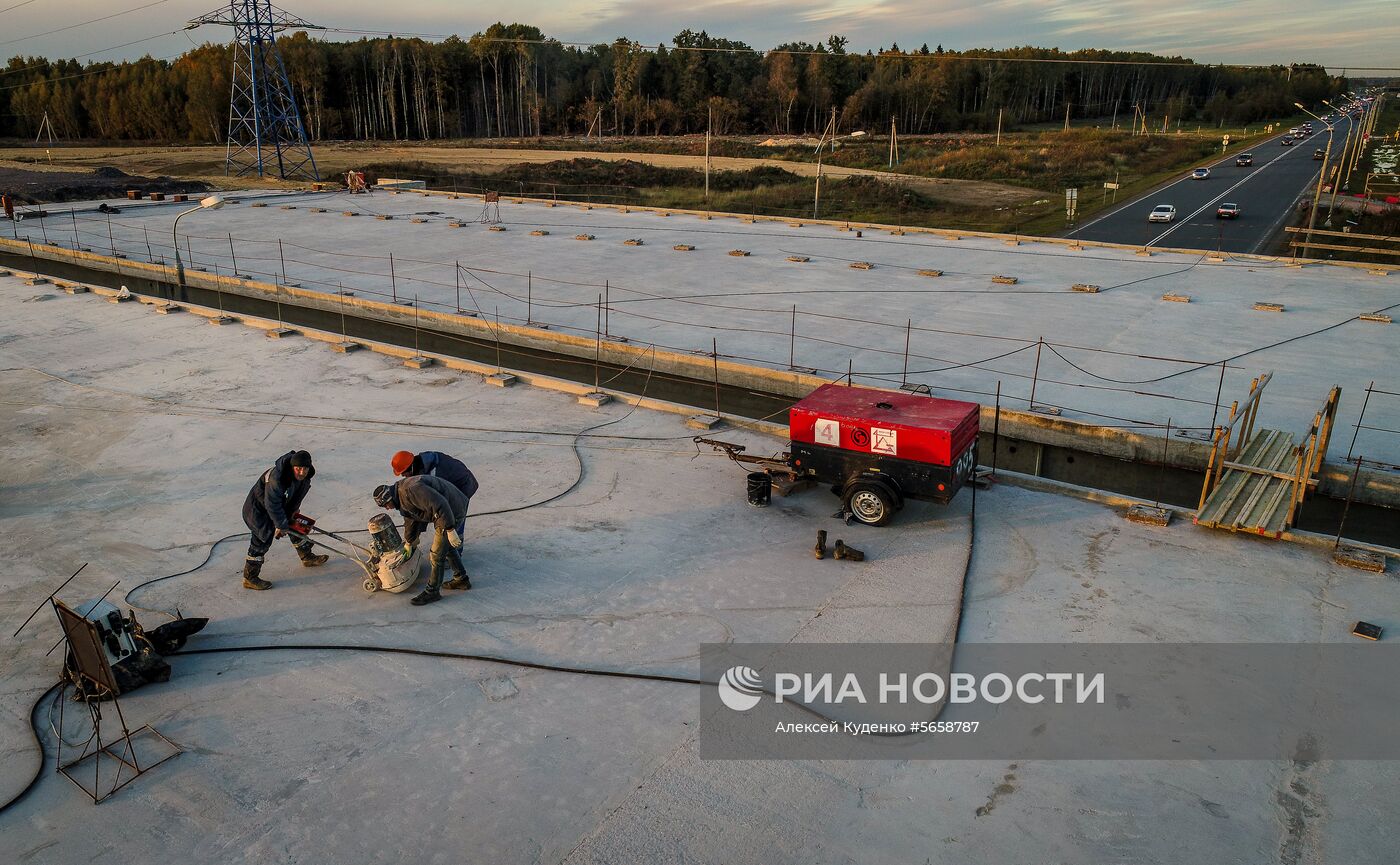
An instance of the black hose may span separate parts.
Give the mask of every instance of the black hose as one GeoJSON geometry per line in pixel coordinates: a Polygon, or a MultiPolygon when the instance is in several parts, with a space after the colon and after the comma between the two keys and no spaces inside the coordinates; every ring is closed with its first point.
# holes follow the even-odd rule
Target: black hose
{"type": "MultiPolygon", "coordinates": [[[[388,646],[339,644],[283,644],[209,647],[183,650],[171,655],[178,656],[273,651],[339,651],[405,655],[500,664],[526,669],[586,676],[677,684],[713,686],[716,682],[694,677],[607,669],[578,665],[554,664],[470,653],[388,646]]],[[[21,801],[36,786],[42,775],[47,756],[46,749],[34,718],[39,706],[64,682],[59,682],[49,688],[32,706],[30,712],[30,730],[41,753],[35,773],[22,791],[0,806],[1,815],[21,801]]],[[[209,562],[216,547],[225,541],[248,534],[244,532],[226,536],[215,541],[199,565],[178,573],[155,578],[139,584],[127,592],[127,597],[144,586],[198,571],[209,562]]],[[[478,514],[507,513],[546,504],[572,492],[583,481],[583,463],[575,439],[575,453],[579,461],[579,475],[566,490],[542,501],[514,508],[478,514]]],[[[967,554],[963,570],[964,587],[971,568],[975,545],[976,487],[973,483],[967,554]]],[[[812,707],[799,702],[793,704],[824,720],[834,720],[812,707]]],[[[879,737],[896,738],[915,734],[911,731],[904,733],[873,733],[879,737]]],[[[587,428],[584,433],[626,418],[625,416],[587,428]]],[[[959,610],[959,629],[962,621],[962,609],[959,610]]],[[[966,590],[961,603],[966,604],[966,590]]]]}
{"type": "Polygon", "coordinates": [[[0,815],[25,798],[37,785],[43,774],[47,758],[47,751],[42,737],[39,733],[39,725],[35,717],[41,705],[54,693],[62,690],[66,683],[60,680],[48,688],[32,705],[30,709],[30,731],[39,753],[39,757],[32,776],[22,790],[4,804],[0,804],[0,815]]]}

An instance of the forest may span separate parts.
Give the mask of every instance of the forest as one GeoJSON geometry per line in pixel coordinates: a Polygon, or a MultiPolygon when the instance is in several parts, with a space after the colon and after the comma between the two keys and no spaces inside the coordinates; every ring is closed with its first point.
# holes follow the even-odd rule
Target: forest
{"type": "MultiPolygon", "coordinates": [[[[1204,124],[1239,124],[1292,115],[1294,101],[1310,105],[1344,90],[1347,83],[1316,66],[1220,67],[1152,54],[1025,47],[1002,50],[945,51],[942,46],[849,53],[847,39],[833,35],[820,45],[795,42],[761,53],[740,42],[684,30],[669,45],[645,46],[627,39],[584,47],[549,40],[535,26],[496,24],[466,39],[363,38],[357,41],[325,41],[298,30],[276,40],[311,140],[417,140],[467,138],[517,138],[561,135],[654,136],[712,131],[718,135],[819,135],[835,117],[837,132],[888,130],[892,117],[901,134],[977,131],[1039,123],[1096,120],[1128,126],[1136,116],[1204,124]]],[[[232,53],[228,45],[204,44],[176,58],[94,63],[16,56],[0,72],[0,137],[34,138],[46,114],[57,138],[185,143],[223,141],[227,132],[232,53]]]]}

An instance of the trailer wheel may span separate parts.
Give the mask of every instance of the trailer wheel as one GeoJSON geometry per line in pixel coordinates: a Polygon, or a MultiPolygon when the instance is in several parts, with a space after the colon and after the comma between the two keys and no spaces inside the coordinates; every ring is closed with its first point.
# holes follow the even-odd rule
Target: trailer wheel
{"type": "Polygon", "coordinates": [[[895,512],[894,498],[882,486],[872,483],[855,483],[847,489],[844,501],[845,510],[862,523],[873,526],[883,526],[890,522],[895,512]]]}

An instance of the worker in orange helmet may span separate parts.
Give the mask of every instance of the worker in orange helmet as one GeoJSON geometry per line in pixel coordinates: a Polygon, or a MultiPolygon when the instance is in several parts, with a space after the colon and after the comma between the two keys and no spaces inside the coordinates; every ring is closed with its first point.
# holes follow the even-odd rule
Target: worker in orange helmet
{"type": "MultiPolygon", "coordinates": [[[[437,451],[427,451],[417,454],[402,450],[395,453],[391,459],[391,467],[395,475],[401,477],[413,477],[423,475],[436,477],[449,483],[458,489],[469,502],[480,486],[474,475],[466,465],[452,456],[437,451]]],[[[456,546],[460,554],[465,525],[465,514],[455,527],[456,546]]]]}

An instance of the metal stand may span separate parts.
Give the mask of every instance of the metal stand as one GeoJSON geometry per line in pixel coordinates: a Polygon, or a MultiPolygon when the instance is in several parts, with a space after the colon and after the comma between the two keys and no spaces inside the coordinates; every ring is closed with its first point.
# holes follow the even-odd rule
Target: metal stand
{"type": "Polygon", "coordinates": [[[484,196],[482,211],[477,220],[480,224],[498,225],[501,221],[499,206],[499,192],[493,191],[487,191],[484,196]]]}
{"type": "Polygon", "coordinates": [[[133,731],[128,727],[118,696],[118,688],[95,626],[59,600],[50,599],[59,619],[75,668],[77,695],[86,703],[94,733],[84,744],[78,757],[65,763],[63,756],[63,720],[65,712],[62,692],[58,697],[60,704],[56,769],[87,794],[94,804],[99,804],[139,777],[182,752],[181,747],[149,725],[144,725],[133,731]],[[135,738],[146,732],[163,742],[173,750],[164,757],[144,764],[137,753],[135,738]],[[104,743],[102,704],[103,700],[110,700],[117,713],[122,735],[104,743]],[[92,765],[92,787],[87,787],[78,775],[89,761],[92,765]],[[110,761],[116,761],[109,783],[104,782],[102,765],[110,761]]]}

